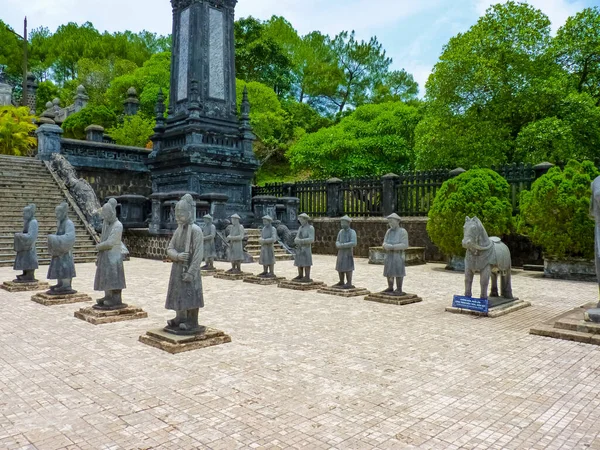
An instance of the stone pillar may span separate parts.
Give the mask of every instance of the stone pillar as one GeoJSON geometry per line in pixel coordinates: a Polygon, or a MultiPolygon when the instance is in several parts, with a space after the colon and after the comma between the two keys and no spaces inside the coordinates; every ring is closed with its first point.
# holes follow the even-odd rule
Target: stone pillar
{"type": "Polygon", "coordinates": [[[73,113],[79,112],[87,106],[89,100],[89,96],[87,94],[84,85],[79,85],[77,89],[75,98],[74,99],[73,109],[73,113]]]}
{"type": "Polygon", "coordinates": [[[332,178],[327,181],[327,186],[326,190],[327,196],[327,204],[326,215],[329,217],[341,217],[344,213],[343,202],[343,198],[341,190],[342,180],[338,178],[332,178]]]}
{"type": "Polygon", "coordinates": [[[27,104],[32,114],[36,114],[36,110],[37,94],[38,84],[35,77],[32,73],[28,73],[27,78],[27,90],[26,94],[27,104]]]}
{"type": "Polygon", "coordinates": [[[298,211],[300,199],[296,197],[283,197],[278,199],[279,202],[284,205],[285,209],[283,214],[282,223],[287,226],[291,230],[295,230],[299,228],[298,217],[298,211]]]}
{"type": "Polygon", "coordinates": [[[55,124],[43,123],[36,131],[38,142],[38,153],[37,158],[43,160],[50,161],[53,153],[61,153],[61,136],[63,132],[62,128],[55,124]]]}
{"type": "Polygon", "coordinates": [[[256,196],[252,199],[254,215],[254,226],[258,228],[262,226],[262,216],[269,215],[272,219],[276,220],[276,207],[278,199],[274,196],[268,196],[256,196]]]}
{"type": "Polygon", "coordinates": [[[134,87],[130,87],[127,93],[127,98],[124,103],[124,114],[127,116],[131,116],[136,115],[139,109],[140,103],[138,97],[137,92],[134,87]]]}
{"type": "Polygon", "coordinates": [[[209,211],[214,221],[228,219],[228,217],[226,209],[226,205],[229,198],[226,194],[214,193],[207,193],[199,196],[200,200],[207,201],[210,205],[210,209],[209,211]]]}
{"type": "Polygon", "coordinates": [[[398,207],[398,200],[397,183],[400,178],[399,176],[393,173],[388,173],[382,177],[382,207],[383,215],[386,217],[392,214],[397,211],[398,207]]]}
{"type": "Polygon", "coordinates": [[[102,126],[98,125],[89,125],[85,130],[86,135],[86,139],[87,141],[98,142],[103,142],[104,134],[104,129],[102,126]]]}
{"type": "Polygon", "coordinates": [[[9,85],[4,83],[0,82],[0,106],[8,106],[12,105],[12,90],[13,92],[12,86],[9,85]]]}
{"type": "Polygon", "coordinates": [[[539,164],[538,164],[533,167],[533,169],[535,172],[535,176],[536,180],[547,173],[553,166],[554,168],[554,164],[547,162],[543,162],[539,164]]]}
{"type": "Polygon", "coordinates": [[[115,198],[120,207],[118,217],[124,228],[146,228],[147,205],[148,201],[146,197],[139,195],[123,195],[117,197],[115,196],[106,198],[115,198]]]}
{"type": "Polygon", "coordinates": [[[149,232],[152,234],[158,234],[160,229],[161,215],[161,194],[152,194],[150,198],[151,198],[151,220],[149,226],[149,232]]]}

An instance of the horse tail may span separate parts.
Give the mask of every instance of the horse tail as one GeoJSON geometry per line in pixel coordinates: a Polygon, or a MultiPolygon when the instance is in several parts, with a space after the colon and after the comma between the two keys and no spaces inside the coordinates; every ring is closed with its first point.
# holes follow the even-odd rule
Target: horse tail
{"type": "Polygon", "coordinates": [[[510,273],[511,268],[511,257],[509,248],[502,242],[494,242],[495,258],[495,263],[502,275],[510,273]]]}

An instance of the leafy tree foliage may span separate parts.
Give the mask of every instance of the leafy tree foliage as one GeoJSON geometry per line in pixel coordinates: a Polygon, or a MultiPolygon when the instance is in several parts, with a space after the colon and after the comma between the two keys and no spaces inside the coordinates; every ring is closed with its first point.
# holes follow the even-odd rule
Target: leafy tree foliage
{"type": "Polygon", "coordinates": [[[99,125],[107,129],[114,127],[117,123],[117,115],[110,109],[102,105],[100,106],[88,106],[80,111],[70,116],[63,122],[64,138],[85,139],[85,129],[90,125],[99,125]]]}
{"type": "Polygon", "coordinates": [[[504,178],[492,170],[486,169],[472,169],[446,181],[439,190],[430,209],[427,230],[433,242],[448,256],[463,256],[465,252],[462,243],[465,218],[476,216],[481,220],[489,236],[501,236],[509,233],[513,228],[512,205],[510,199],[510,186],[504,178]]]}
{"type": "Polygon", "coordinates": [[[421,116],[418,108],[398,102],[361,106],[348,116],[342,119],[339,124],[304,136],[289,150],[288,156],[294,170],[309,171],[312,176],[320,178],[337,177],[354,177],[380,175],[390,172],[395,172],[410,168],[413,157],[414,137],[415,128],[421,116]]]}
{"type": "Polygon", "coordinates": [[[23,45],[17,36],[11,28],[0,19],[0,67],[4,67],[4,70],[7,75],[17,77],[21,77],[23,72],[23,60],[22,51],[23,45]]]}
{"type": "Polygon", "coordinates": [[[0,154],[20,156],[30,156],[33,154],[37,141],[33,134],[36,128],[33,122],[34,117],[30,113],[28,107],[0,106],[0,154]]]}
{"type": "Polygon", "coordinates": [[[530,191],[525,191],[521,193],[519,222],[517,231],[530,237],[534,244],[542,246],[547,257],[555,258],[574,257],[593,258],[594,252],[594,222],[589,216],[589,209],[591,193],[590,189],[591,181],[597,177],[600,173],[589,160],[584,162],[569,161],[563,172],[559,167],[554,167],[547,173],[534,182],[530,191]]]}
{"type": "Polygon", "coordinates": [[[124,117],[123,121],[116,126],[107,130],[107,134],[113,138],[118,145],[122,145],[148,148],[150,138],[154,132],[153,130],[156,124],[155,120],[146,118],[139,113],[133,116],[128,116],[124,117]]]}

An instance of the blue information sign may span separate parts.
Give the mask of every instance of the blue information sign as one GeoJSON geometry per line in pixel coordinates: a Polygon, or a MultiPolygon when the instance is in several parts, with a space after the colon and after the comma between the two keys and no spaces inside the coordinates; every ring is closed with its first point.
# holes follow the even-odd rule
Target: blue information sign
{"type": "Polygon", "coordinates": [[[455,295],[453,299],[452,307],[457,308],[466,309],[483,313],[488,313],[488,309],[489,305],[487,299],[483,299],[463,296],[455,295]]]}

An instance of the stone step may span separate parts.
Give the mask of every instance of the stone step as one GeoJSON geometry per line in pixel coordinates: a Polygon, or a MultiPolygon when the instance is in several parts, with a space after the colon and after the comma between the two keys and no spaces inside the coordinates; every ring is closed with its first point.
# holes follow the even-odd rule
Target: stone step
{"type": "MultiPolygon", "coordinates": [[[[78,240],[81,238],[86,238],[91,239],[91,238],[87,232],[87,231],[82,230],[78,230],[76,227],[76,239],[78,240]]],[[[8,241],[12,242],[14,237],[14,232],[13,232],[9,234],[3,233],[5,234],[0,234],[0,242],[8,241]]],[[[46,237],[42,237],[43,235],[39,236],[38,237],[38,242],[46,237]]],[[[56,230],[51,230],[54,231],[56,230]]],[[[51,233],[46,233],[49,234],[51,233]]]]}
{"type": "MultiPolygon", "coordinates": [[[[80,257],[75,254],[74,259],[75,264],[86,263],[92,263],[96,261],[96,257],[80,257]]],[[[0,267],[12,267],[14,264],[14,258],[9,260],[0,260],[0,267]]],[[[39,265],[49,265],[51,260],[50,258],[38,258],[39,265]]]]}
{"type": "Polygon", "coordinates": [[[27,174],[17,174],[8,176],[0,173],[0,186],[7,185],[13,186],[17,185],[21,185],[25,187],[34,185],[33,186],[37,187],[42,186],[47,186],[56,187],[57,185],[51,177],[37,177],[23,176],[27,174]]]}
{"type": "MultiPolygon", "coordinates": [[[[74,247],[75,251],[80,250],[91,249],[95,248],[91,241],[76,240],[74,247]]],[[[0,253],[14,252],[13,251],[14,246],[12,242],[0,242],[0,253]]],[[[38,240],[36,243],[36,247],[39,252],[47,252],[47,247],[45,239],[42,246],[38,240]]]]}

